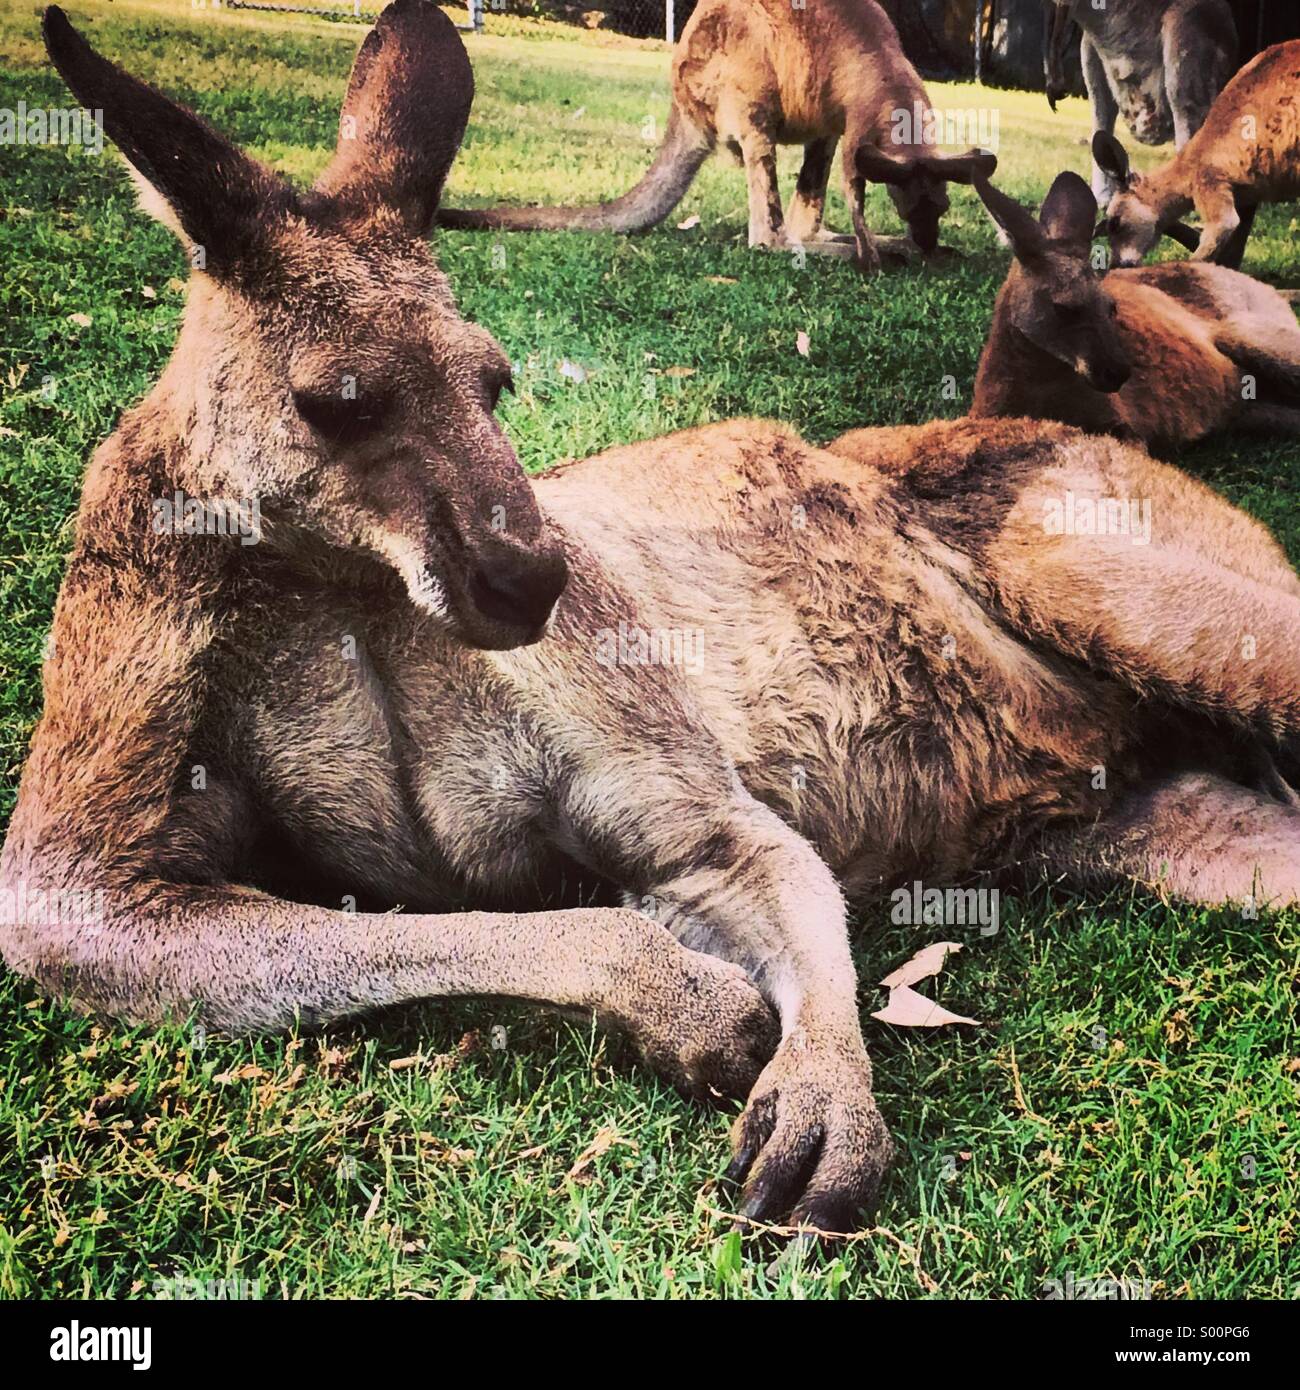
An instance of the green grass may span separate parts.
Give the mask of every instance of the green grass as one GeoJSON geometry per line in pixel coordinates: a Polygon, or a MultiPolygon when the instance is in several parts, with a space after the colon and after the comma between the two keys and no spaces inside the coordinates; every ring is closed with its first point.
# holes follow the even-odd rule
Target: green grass
{"type": "MultiPolygon", "coordinates": [[[[9,974],[0,975],[0,1296],[145,1295],[169,1275],[260,1280],[268,1296],[1037,1297],[1044,1278],[1145,1277],[1159,1296],[1290,1297],[1296,1286],[1299,921],[1292,915],[1247,920],[1116,897],[1102,903],[1046,892],[1006,907],[998,936],[972,939],[936,988],[947,1007],[982,1019],[983,1028],[907,1034],[866,1020],[881,1104],[900,1146],[877,1220],[891,1234],[792,1261],[730,1233],[713,1180],[726,1161],[726,1117],[681,1102],[636,1065],[621,1044],[545,1016],[488,1004],[408,1008],[320,1037],[236,1041],[93,1024],[70,1015],[9,974]]],[[[895,271],[867,284],[841,263],[747,252],[740,173],[711,163],[666,229],[644,237],[441,235],[437,246],[467,315],[487,325],[525,368],[505,422],[529,468],[688,424],[748,413],[784,417],[819,441],[858,424],[916,421],[963,411],[1005,258],[970,192],[958,189],[944,235],[965,257],[940,271],[895,271]],[[580,386],[556,373],[564,358],[595,370],[580,386]]],[[[3,341],[0,345],[0,816],[7,815],[39,701],[39,662],[87,453],[159,373],[182,310],[182,257],[168,235],[138,214],[118,163],[62,150],[0,147],[3,341]]],[[[650,158],[642,126],[667,114],[666,49],[489,15],[490,34],[468,40],[480,85],[470,135],[447,201],[601,198],[631,184],[650,158]]],[[[357,28],[309,19],[82,0],[99,45],[191,103],[295,178],[307,179],[325,160],[357,28]]],[[[938,104],[999,106],[1003,187],[1037,200],[1059,167],[1085,168],[1083,102],[1053,118],[1042,96],[935,86],[938,104]]],[[[1268,522],[1300,560],[1300,450],[1227,440],[1186,453],[1182,463],[1268,522]]],[[[34,4],[0,13],[0,106],[67,104],[39,49],[34,4]]],[[[1285,284],[1297,232],[1290,208],[1261,214],[1247,268],[1285,284]]],[[[879,911],[866,917],[858,946],[864,981],[877,980],[919,944],[879,911]]],[[[894,227],[882,196],[873,196],[874,224],[894,227]]],[[[884,1001],[864,983],[865,1014],[884,1001]]]]}

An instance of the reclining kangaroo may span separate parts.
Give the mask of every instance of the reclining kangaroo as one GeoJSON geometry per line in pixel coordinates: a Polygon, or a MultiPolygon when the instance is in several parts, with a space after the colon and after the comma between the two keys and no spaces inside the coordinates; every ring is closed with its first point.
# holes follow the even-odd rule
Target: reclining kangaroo
{"type": "Polygon", "coordinates": [[[275,1029],[425,997],[490,993],[589,1010],[630,1027],[655,1064],[683,1085],[750,1097],[733,1133],[746,1214],[843,1231],[873,1192],[890,1152],[860,1028],[843,890],[860,899],[899,879],[1026,864],[1097,886],[1138,879],[1195,902],[1300,898],[1300,817],[1282,780],[1300,747],[1300,583],[1265,530],[1196,483],[1129,446],[1039,422],[967,421],[857,433],[822,451],[779,424],[736,420],[617,450],[529,483],[492,415],[507,359],[485,331],[461,319],[424,237],[472,102],[471,70],[454,27],[428,0],[395,0],[362,45],[347,95],[338,152],[311,192],[298,194],[195,117],[95,54],[56,8],[45,13],[48,50],[79,101],[99,110],[159,212],[205,254],[170,366],[92,459],[55,619],[44,701],[0,866],[7,963],[85,1008],[147,1021],[195,1012],[218,1029],[275,1029]],[[1148,498],[1153,542],[1045,531],[1044,508],[1069,490],[1077,499],[1148,498]],[[262,539],[163,533],[154,501],[180,491],[192,499],[259,498],[262,539]],[[641,905],[509,915],[587,877],[641,905]],[[655,659],[646,637],[698,632],[700,663],[655,659]]]}
{"type": "Polygon", "coordinates": [[[673,53],[673,103],[663,143],[649,171],[634,189],[613,202],[589,207],[547,208],[440,209],[436,218],[443,227],[474,229],[639,231],[659,224],[681,201],[706,157],[720,144],[743,162],[748,182],[750,247],[781,247],[799,244],[816,251],[849,255],[864,272],[879,268],[881,251],[932,253],[937,248],[939,219],[948,208],[945,180],[969,183],[975,169],[991,175],[997,163],[991,154],[938,155],[925,140],[932,107],[919,76],[905,57],[894,26],[876,0],[821,0],[799,8],[788,0],[700,0],[673,53]],[[867,227],[863,209],[866,181],[884,183],[911,238],[877,238],[867,227]],[[853,221],[853,238],[837,237],[821,228],[831,162],[841,137],[844,193],[853,221]],[[783,220],[776,168],[777,144],[803,144],[806,153],[788,213],[783,220]]]}
{"type": "Polygon", "coordinates": [[[1300,120],[1295,112],[1300,95],[1300,39],[1269,47],[1241,69],[1218,97],[1201,127],[1171,161],[1149,175],[1130,170],[1127,153],[1115,137],[1099,134],[1093,138],[1093,156],[1119,186],[1106,208],[1110,247],[1121,266],[1137,265],[1154,246],[1161,235],[1194,206],[1203,226],[1191,259],[1239,267],[1259,203],[1300,198],[1300,120]]]}
{"type": "Polygon", "coordinates": [[[1185,261],[1095,273],[1090,260],[1097,202],[1083,179],[1067,171],[1054,182],[1039,219],[983,179],[975,184],[992,217],[1010,238],[1015,259],[997,299],[992,325],[976,376],[972,415],[1048,418],[1169,449],[1227,428],[1300,435],[1300,326],[1290,305],[1276,290],[1233,269],[1185,261]]]}
{"type": "MultiPolygon", "coordinates": [[[[1049,41],[1047,92],[1052,109],[1067,90],[1063,63],[1072,21],[1081,27],[1081,63],[1091,108],[1093,131],[1112,135],[1121,114],[1133,137],[1143,144],[1158,145],[1172,140],[1180,151],[1201,126],[1214,101],[1237,67],[1239,47],[1236,28],[1228,0],[1112,0],[1099,6],[1094,0],[1049,0],[1054,5],[1049,41]]],[[[1092,186],[1099,201],[1105,204],[1120,186],[1114,175],[1095,161],[1092,186]]]]}

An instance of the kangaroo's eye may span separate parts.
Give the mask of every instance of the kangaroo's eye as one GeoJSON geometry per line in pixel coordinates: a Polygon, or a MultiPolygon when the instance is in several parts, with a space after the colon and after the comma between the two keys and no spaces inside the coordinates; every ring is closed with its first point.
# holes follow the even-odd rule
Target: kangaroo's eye
{"type": "Polygon", "coordinates": [[[501,395],[505,390],[514,395],[515,387],[512,372],[508,366],[488,379],[488,393],[491,411],[496,411],[501,395]]]}
{"type": "Polygon", "coordinates": [[[293,396],[295,405],[303,419],[331,444],[355,444],[375,433],[383,422],[383,404],[369,397],[347,398],[341,394],[294,391],[293,396]]]}

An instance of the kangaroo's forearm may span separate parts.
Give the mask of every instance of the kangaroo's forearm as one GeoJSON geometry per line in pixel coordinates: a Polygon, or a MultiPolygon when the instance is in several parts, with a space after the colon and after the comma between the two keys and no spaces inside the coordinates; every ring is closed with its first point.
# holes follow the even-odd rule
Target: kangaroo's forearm
{"type": "Polygon", "coordinates": [[[206,1025],[238,1032],[284,1029],[298,1020],[319,1024],[384,1005],[437,996],[499,995],[593,1010],[622,1022],[673,966],[666,951],[683,954],[671,938],[632,912],[589,908],[519,915],[483,913],[424,915],[349,913],[290,903],[243,891],[162,887],[149,904],[115,913],[112,892],[104,894],[102,920],[93,907],[84,921],[51,923],[31,908],[31,896],[9,891],[10,909],[0,937],[8,964],[91,1011],[155,1024],[194,1012],[206,1025]]]}
{"type": "Polygon", "coordinates": [[[796,1030],[831,1034],[847,1042],[862,1043],[856,999],[856,976],[849,947],[845,904],[834,877],[814,849],[771,812],[756,804],[732,827],[734,852],[724,863],[693,869],[658,889],[672,915],[668,923],[685,946],[721,956],[743,967],[776,1010],[785,1036],[796,1030]]]}

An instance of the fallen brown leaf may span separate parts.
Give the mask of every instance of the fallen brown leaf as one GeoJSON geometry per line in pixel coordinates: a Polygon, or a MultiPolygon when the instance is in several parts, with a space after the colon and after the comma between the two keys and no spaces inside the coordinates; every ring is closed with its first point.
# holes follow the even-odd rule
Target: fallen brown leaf
{"type": "Polygon", "coordinates": [[[955,1024],[977,1024],[977,1020],[952,1013],[936,1003],[906,986],[902,986],[891,991],[888,1003],[882,1010],[873,1013],[872,1017],[880,1021],[903,1027],[931,1027],[955,1024]]]}
{"type": "Polygon", "coordinates": [[[892,989],[912,985],[925,978],[937,975],[943,970],[948,953],[959,953],[963,948],[962,943],[938,942],[927,946],[916,952],[907,962],[880,981],[881,986],[892,989]]]}

